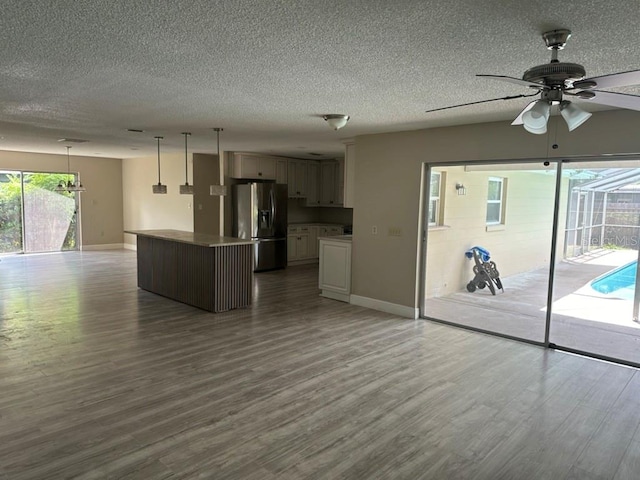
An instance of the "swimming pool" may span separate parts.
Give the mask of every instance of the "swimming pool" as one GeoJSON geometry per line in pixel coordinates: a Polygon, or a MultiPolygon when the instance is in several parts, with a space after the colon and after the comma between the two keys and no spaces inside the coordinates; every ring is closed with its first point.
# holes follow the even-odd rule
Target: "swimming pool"
{"type": "Polygon", "coordinates": [[[598,277],[591,282],[591,287],[598,292],[613,297],[628,300],[633,300],[635,291],[637,261],[633,261],[614,270],[598,277]]]}

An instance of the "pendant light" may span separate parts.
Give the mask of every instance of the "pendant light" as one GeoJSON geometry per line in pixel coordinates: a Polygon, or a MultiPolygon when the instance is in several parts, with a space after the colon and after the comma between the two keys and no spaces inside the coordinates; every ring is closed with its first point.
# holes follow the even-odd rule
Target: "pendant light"
{"type": "MultiPolygon", "coordinates": [[[[210,196],[223,196],[227,195],[227,187],[224,185],[210,185],[210,196]]],[[[213,128],[217,135],[217,154],[218,162],[220,162],[220,132],[223,131],[223,128],[213,128]]]]}
{"type": "Polygon", "coordinates": [[[158,184],[152,186],[153,194],[167,194],[167,186],[161,183],[160,174],[160,141],[164,137],[160,136],[153,137],[157,140],[157,149],[158,171],[158,184]]]}
{"type": "Polygon", "coordinates": [[[185,194],[194,195],[194,186],[189,184],[188,179],[188,150],[187,146],[188,138],[191,134],[190,132],[182,132],[182,135],[184,135],[185,141],[185,185],[180,185],[179,190],[179,194],[185,194]]]}
{"type": "MultiPolygon", "coordinates": [[[[73,192],[85,192],[86,190],[80,181],[72,182],[69,178],[66,183],[61,181],[55,189],[56,192],[63,192],[65,191],[70,193],[73,192]]],[[[71,177],[70,166],[70,152],[71,146],[66,146],[67,152],[67,175],[71,177]]]]}

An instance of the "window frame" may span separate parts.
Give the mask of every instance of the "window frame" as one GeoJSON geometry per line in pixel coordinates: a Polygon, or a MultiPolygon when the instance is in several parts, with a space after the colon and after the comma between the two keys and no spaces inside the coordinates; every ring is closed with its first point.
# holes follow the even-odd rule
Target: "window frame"
{"type": "Polygon", "coordinates": [[[504,225],[504,204],[505,193],[506,179],[502,177],[489,177],[487,181],[488,190],[487,191],[487,208],[485,220],[486,220],[486,225],[490,226],[493,225],[504,225]],[[499,183],[500,187],[499,194],[499,199],[490,199],[489,194],[491,182],[499,183]],[[493,220],[490,221],[488,217],[489,215],[489,205],[495,205],[499,205],[498,213],[499,217],[497,221],[493,220]]]}
{"type": "Polygon", "coordinates": [[[435,171],[431,170],[430,185],[433,183],[433,177],[438,176],[438,195],[434,196],[431,188],[430,187],[427,219],[428,223],[428,227],[434,227],[443,225],[442,212],[442,206],[443,204],[442,199],[443,185],[445,176],[444,172],[435,171]],[[432,212],[434,220],[432,223],[432,212]]]}

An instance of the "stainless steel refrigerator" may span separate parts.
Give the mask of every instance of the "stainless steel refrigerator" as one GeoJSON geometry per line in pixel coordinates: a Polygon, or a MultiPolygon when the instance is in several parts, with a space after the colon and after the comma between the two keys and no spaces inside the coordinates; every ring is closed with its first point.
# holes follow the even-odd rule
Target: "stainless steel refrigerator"
{"type": "Polygon", "coordinates": [[[287,184],[266,183],[257,183],[239,184],[233,186],[233,206],[234,210],[233,227],[234,236],[245,239],[253,239],[258,241],[254,246],[254,271],[268,270],[287,267],[287,184]]]}

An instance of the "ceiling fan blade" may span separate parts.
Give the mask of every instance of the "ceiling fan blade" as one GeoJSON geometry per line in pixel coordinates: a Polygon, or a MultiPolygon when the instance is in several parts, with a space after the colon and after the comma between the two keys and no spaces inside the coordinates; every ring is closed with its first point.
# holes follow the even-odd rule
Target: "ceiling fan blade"
{"type": "Polygon", "coordinates": [[[482,75],[478,74],[477,77],[481,77],[486,78],[512,83],[531,88],[539,89],[539,90],[548,88],[546,85],[527,81],[513,77],[497,75],[482,75]]]}
{"type": "Polygon", "coordinates": [[[580,98],[583,101],[632,110],[640,111],[640,96],[618,93],[589,90],[596,94],[592,99],[580,98]]]}
{"type": "Polygon", "coordinates": [[[634,85],[640,85],[640,70],[636,70],[634,71],[624,72],[597,77],[587,78],[574,83],[577,88],[585,88],[578,86],[585,82],[595,82],[596,85],[592,88],[599,88],[597,89],[618,87],[634,85]]]}
{"type": "Polygon", "coordinates": [[[519,114],[511,124],[512,125],[523,125],[524,123],[522,118],[524,114],[532,108],[536,104],[537,100],[533,100],[535,101],[530,102],[519,114]]]}
{"type": "Polygon", "coordinates": [[[428,113],[460,107],[490,102],[502,100],[509,100],[518,98],[529,97],[533,96],[538,95],[537,91],[536,93],[527,95],[520,95],[510,96],[492,99],[478,101],[461,104],[428,110],[425,112],[428,113]]]}

